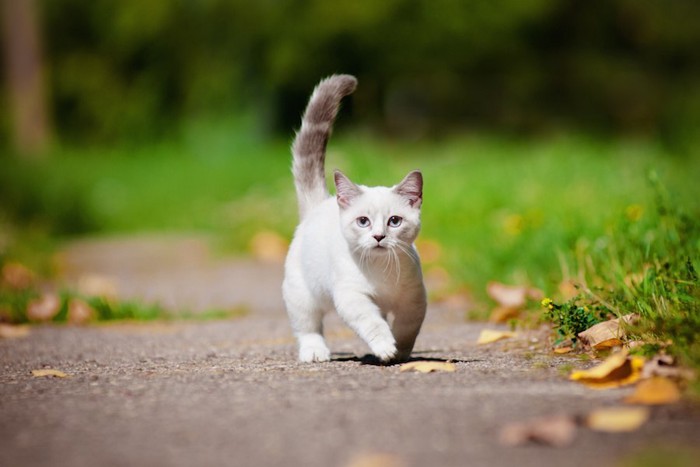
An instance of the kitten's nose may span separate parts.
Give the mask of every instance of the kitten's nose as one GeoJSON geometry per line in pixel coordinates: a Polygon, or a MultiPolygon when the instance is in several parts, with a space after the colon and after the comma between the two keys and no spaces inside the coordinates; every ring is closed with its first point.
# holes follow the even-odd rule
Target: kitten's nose
{"type": "Polygon", "coordinates": [[[385,235],[373,235],[373,237],[379,244],[385,237],[385,235]]]}

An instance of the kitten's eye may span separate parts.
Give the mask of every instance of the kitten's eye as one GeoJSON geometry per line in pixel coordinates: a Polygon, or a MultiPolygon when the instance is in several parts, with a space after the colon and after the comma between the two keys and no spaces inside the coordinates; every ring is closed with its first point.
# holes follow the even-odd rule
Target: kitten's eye
{"type": "Polygon", "coordinates": [[[401,217],[397,216],[391,216],[388,221],[388,226],[393,227],[399,227],[401,224],[403,219],[401,217]]]}
{"type": "Polygon", "coordinates": [[[362,228],[364,228],[369,227],[371,223],[369,219],[369,218],[363,216],[356,219],[357,225],[362,228]]]}

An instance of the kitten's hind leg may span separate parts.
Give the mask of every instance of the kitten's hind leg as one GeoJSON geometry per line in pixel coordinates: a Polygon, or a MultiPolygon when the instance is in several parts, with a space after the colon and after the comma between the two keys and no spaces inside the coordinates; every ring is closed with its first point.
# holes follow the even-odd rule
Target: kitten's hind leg
{"type": "Polygon", "coordinates": [[[422,325],[425,315],[426,308],[425,304],[420,304],[409,310],[403,310],[395,315],[392,325],[392,331],[397,343],[397,348],[396,361],[407,361],[409,358],[422,325]]]}

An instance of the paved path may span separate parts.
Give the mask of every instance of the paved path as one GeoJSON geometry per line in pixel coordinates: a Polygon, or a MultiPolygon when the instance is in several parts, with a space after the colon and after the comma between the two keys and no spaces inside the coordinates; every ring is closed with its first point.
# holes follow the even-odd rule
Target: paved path
{"type": "MultiPolygon", "coordinates": [[[[694,456],[700,427],[699,409],[684,404],[654,409],[651,421],[632,434],[603,434],[580,427],[572,445],[561,449],[545,446],[503,447],[498,444],[499,430],[508,423],[556,413],[584,414],[594,408],[617,404],[630,390],[593,391],[564,379],[557,368],[567,363],[581,364],[571,357],[555,357],[539,352],[543,340],[534,341],[534,335],[481,347],[474,343],[484,324],[469,324],[444,310],[433,309],[417,343],[416,357],[456,361],[456,373],[401,373],[398,366],[374,366],[355,356],[365,354],[366,347],[335,319],[329,319],[328,332],[335,359],[327,364],[302,365],[295,362],[295,348],[283,310],[253,310],[245,317],[228,321],[198,323],[112,324],[83,327],[34,327],[26,338],[0,340],[0,466],[312,466],[478,466],[611,465],[642,452],[694,456]],[[68,373],[68,378],[32,377],[31,370],[50,367],[68,373]]],[[[257,284],[265,293],[275,294],[278,286],[272,281],[257,284]]]]}

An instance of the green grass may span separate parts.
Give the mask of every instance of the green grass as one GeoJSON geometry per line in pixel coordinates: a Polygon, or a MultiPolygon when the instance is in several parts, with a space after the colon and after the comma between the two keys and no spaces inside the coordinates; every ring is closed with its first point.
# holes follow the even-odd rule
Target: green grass
{"type": "MultiPolygon", "coordinates": [[[[628,140],[607,141],[579,136],[560,136],[537,140],[522,140],[493,135],[472,135],[436,142],[401,142],[382,140],[341,129],[329,145],[327,169],[340,168],[354,180],[367,185],[397,183],[410,169],[422,168],[425,179],[422,238],[436,241],[442,248],[441,258],[425,265],[427,274],[440,267],[451,277],[447,290],[468,290],[476,300],[477,310],[471,315],[484,316],[490,307],[484,285],[491,280],[538,287],[554,298],[562,278],[584,278],[594,296],[584,303],[600,311],[602,295],[615,304],[604,313],[636,311],[649,318],[644,331],[656,334],[682,333],[688,349],[697,344],[697,282],[689,271],[699,271],[697,230],[700,193],[700,157],[676,156],[653,142],[628,140]],[[622,288],[626,275],[647,271],[640,286],[622,288]],[[683,334],[683,325],[694,325],[683,334]]],[[[260,229],[273,230],[290,239],[296,224],[296,204],[290,171],[289,141],[268,141],[240,122],[207,122],[189,126],[182,136],[163,143],[121,148],[60,148],[39,164],[22,164],[5,157],[0,175],[0,224],[0,260],[23,259],[40,244],[42,253],[63,239],[85,234],[107,234],[146,231],[205,231],[217,239],[222,253],[246,253],[251,237],[260,229]]]]}
{"type": "MultiPolygon", "coordinates": [[[[604,142],[577,137],[564,137],[539,141],[521,141],[492,137],[475,137],[420,144],[395,143],[345,135],[330,142],[328,168],[341,167],[352,179],[365,184],[389,184],[397,182],[410,168],[422,168],[426,179],[422,237],[438,241],[444,247],[441,262],[455,280],[480,294],[488,280],[531,284],[547,290],[561,278],[561,256],[569,257],[582,243],[595,241],[636,205],[647,215],[654,194],[647,183],[646,172],[653,167],[684,206],[694,206],[699,193],[700,163],[696,160],[674,158],[652,143],[604,142]]],[[[204,231],[215,234],[230,251],[244,252],[252,235],[260,229],[272,229],[290,238],[296,223],[296,208],[289,164],[288,141],[268,142],[250,136],[238,126],[221,124],[217,127],[202,125],[175,141],[134,148],[58,149],[48,162],[33,166],[2,161],[8,168],[0,178],[1,202],[9,217],[40,230],[49,230],[61,237],[87,233],[124,233],[142,231],[204,231]]]]}

